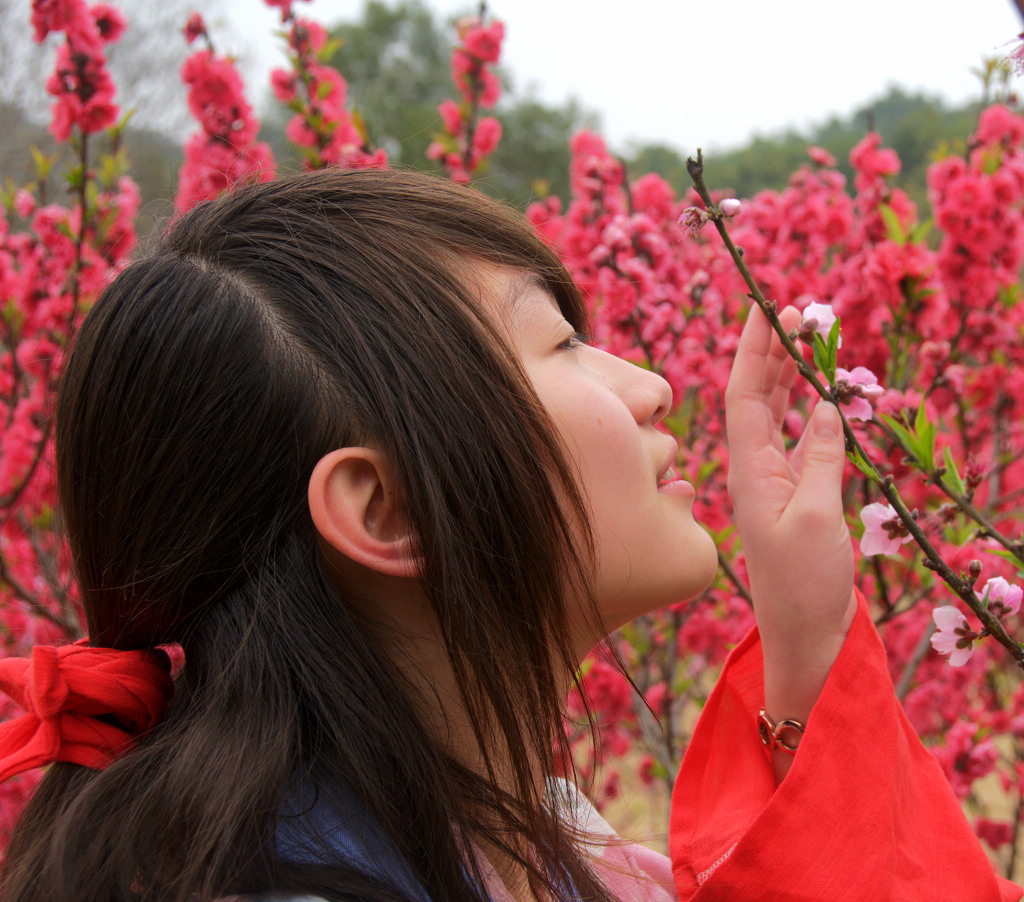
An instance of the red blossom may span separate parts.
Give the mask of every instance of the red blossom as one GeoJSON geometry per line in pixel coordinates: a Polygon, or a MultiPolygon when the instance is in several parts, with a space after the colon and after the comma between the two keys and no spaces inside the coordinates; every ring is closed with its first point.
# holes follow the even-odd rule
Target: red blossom
{"type": "Polygon", "coordinates": [[[117,8],[105,3],[100,3],[91,7],[91,13],[94,19],[101,38],[107,44],[117,42],[123,34],[126,27],[126,22],[122,14],[117,8]]]}
{"type": "Polygon", "coordinates": [[[199,12],[193,12],[189,17],[183,29],[183,33],[188,44],[192,44],[197,39],[207,33],[204,20],[199,12]]]}
{"type": "Polygon", "coordinates": [[[181,70],[182,81],[188,86],[188,106],[201,127],[186,141],[176,201],[178,211],[185,211],[200,201],[214,197],[240,183],[269,180],[274,174],[274,161],[269,146],[255,140],[260,125],[245,97],[243,82],[233,62],[202,48],[186,58],[181,70]]]}

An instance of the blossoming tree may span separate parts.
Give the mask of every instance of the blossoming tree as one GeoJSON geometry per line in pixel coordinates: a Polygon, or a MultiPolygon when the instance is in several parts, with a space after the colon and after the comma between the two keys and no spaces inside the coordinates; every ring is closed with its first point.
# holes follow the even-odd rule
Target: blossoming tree
{"type": "MultiPolygon", "coordinates": [[[[696,513],[720,545],[720,575],[706,594],[631,624],[583,665],[590,707],[571,697],[567,724],[578,750],[578,768],[606,802],[627,782],[669,788],[695,718],[729,649],[752,624],[743,554],[732,527],[724,477],[729,460],[723,434],[723,392],[751,293],[773,310],[793,304],[804,314],[799,328],[786,337],[809,375],[786,422],[795,437],[819,394],[837,402],[845,414],[852,459],[844,489],[860,552],[858,584],[872,601],[898,694],[1003,869],[1012,871],[1024,820],[1024,692],[1018,652],[1024,475],[1024,398],[1010,380],[1024,362],[1024,313],[1018,285],[1024,254],[1024,119],[1004,105],[987,108],[963,147],[937,158],[929,173],[931,219],[924,220],[895,182],[900,160],[871,133],[851,153],[855,181],[849,187],[826,151],[814,147],[785,190],[739,199],[699,183],[680,197],[656,174],[630,180],[598,135],[583,132],[572,139],[572,197],[540,200],[527,213],[539,233],[557,249],[587,296],[596,343],[666,376],[675,404],[665,424],[680,440],[679,468],[697,485],[696,513]],[[596,754],[585,740],[589,718],[598,720],[604,741],[596,754]],[[615,657],[625,660],[636,687],[623,679],[615,657]]],[[[79,608],[54,516],[50,409],[61,356],[80,316],[133,250],[138,191],[128,177],[121,116],[103,52],[127,24],[113,7],[79,0],[33,0],[35,38],[61,37],[47,89],[54,99],[50,131],[75,153],[66,171],[37,153],[37,179],[4,195],[0,236],[0,400],[5,420],[0,440],[0,639],[5,654],[80,635],[79,608]],[[64,187],[65,205],[47,201],[55,183],[64,187]]],[[[237,71],[197,14],[181,25],[193,50],[180,73],[198,129],[187,139],[176,200],[180,211],[243,182],[272,178],[276,168],[237,71]]],[[[388,166],[385,151],[372,147],[340,73],[324,64],[333,49],[322,26],[298,13],[293,0],[266,0],[280,11],[287,63],[271,75],[272,92],[293,114],[286,131],[307,166],[388,166]]],[[[441,104],[432,155],[444,175],[467,184],[480,174],[501,138],[500,120],[489,114],[501,91],[495,74],[505,27],[483,15],[461,20],[452,66],[456,98],[441,104]]],[[[33,781],[0,785],[0,839],[33,781]]],[[[659,828],[664,814],[654,803],[647,823],[659,828]]]]}

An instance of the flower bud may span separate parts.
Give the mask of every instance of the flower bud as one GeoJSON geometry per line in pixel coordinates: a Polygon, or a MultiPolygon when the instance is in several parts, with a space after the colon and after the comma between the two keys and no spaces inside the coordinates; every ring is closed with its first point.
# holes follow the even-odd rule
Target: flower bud
{"type": "Polygon", "coordinates": [[[741,211],[742,207],[740,200],[733,198],[725,198],[719,204],[720,213],[725,217],[730,218],[736,215],[741,211]]]}
{"type": "Polygon", "coordinates": [[[885,388],[879,385],[875,385],[859,384],[856,388],[856,392],[859,396],[869,400],[876,400],[882,397],[885,393],[885,388]]]}

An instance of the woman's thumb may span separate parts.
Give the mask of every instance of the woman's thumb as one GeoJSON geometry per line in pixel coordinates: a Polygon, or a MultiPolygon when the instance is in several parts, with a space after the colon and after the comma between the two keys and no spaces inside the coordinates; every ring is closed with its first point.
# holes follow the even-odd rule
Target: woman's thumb
{"type": "Polygon", "coordinates": [[[821,401],[816,405],[807,428],[811,431],[809,441],[803,450],[800,479],[797,494],[807,493],[809,498],[822,502],[833,497],[838,498],[840,494],[842,477],[845,464],[845,445],[840,414],[835,405],[829,402],[821,401]]]}

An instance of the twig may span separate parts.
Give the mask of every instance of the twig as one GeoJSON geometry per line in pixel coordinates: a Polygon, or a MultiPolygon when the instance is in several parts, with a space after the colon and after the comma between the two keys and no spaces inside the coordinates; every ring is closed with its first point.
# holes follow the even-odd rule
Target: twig
{"type": "Polygon", "coordinates": [[[919,640],[915,646],[911,657],[901,675],[899,681],[896,685],[895,692],[897,699],[902,702],[910,688],[915,672],[927,653],[931,645],[930,640],[936,628],[934,622],[929,618],[919,640]]]}
{"type": "Polygon", "coordinates": [[[753,602],[751,593],[744,583],[740,578],[728,560],[719,549],[717,552],[719,564],[729,580],[734,586],[738,594],[742,597],[751,608],[753,608],[753,602]]]}
{"type": "MultiPolygon", "coordinates": [[[[865,452],[848,421],[839,410],[848,453],[856,456],[864,466],[862,470],[876,484],[907,530],[925,554],[924,566],[936,572],[950,588],[977,616],[985,629],[1010,652],[1020,668],[1024,669],[1024,647],[1008,635],[999,618],[992,614],[975,594],[970,583],[951,569],[924,533],[913,514],[902,501],[890,475],[883,476],[865,452]]],[[[750,296],[762,310],[785,348],[796,363],[797,369],[825,401],[836,402],[805,360],[801,351],[783,328],[777,313],[777,303],[765,299],[732,239],[719,210],[714,204],[704,181],[702,152],[698,148],[696,161],[692,157],[687,160],[687,170],[698,193],[705,205],[708,218],[713,222],[750,292],[750,296]]]]}
{"type": "MultiPolygon", "coordinates": [[[[986,536],[992,538],[1024,563],[1024,542],[1010,540],[979,510],[975,507],[968,497],[955,491],[944,479],[945,468],[939,467],[931,470],[921,467],[923,474],[964,513],[981,526],[986,536]]],[[[887,438],[900,448],[909,457],[914,458],[914,453],[896,432],[876,416],[870,422],[884,432],[887,438]]]]}

